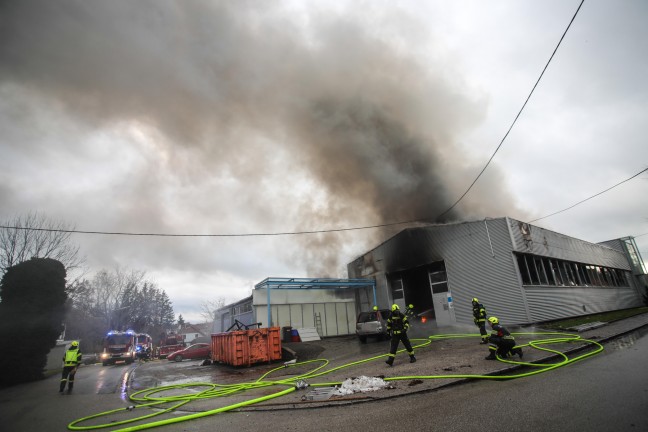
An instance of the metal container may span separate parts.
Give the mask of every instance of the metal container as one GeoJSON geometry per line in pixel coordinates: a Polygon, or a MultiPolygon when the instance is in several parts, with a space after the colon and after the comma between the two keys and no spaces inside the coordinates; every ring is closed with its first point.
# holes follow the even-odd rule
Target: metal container
{"type": "Polygon", "coordinates": [[[268,362],[282,359],[281,335],[279,327],[271,327],[236,331],[225,333],[212,334],[212,361],[222,363],[234,366],[250,366],[255,363],[268,362]]]}

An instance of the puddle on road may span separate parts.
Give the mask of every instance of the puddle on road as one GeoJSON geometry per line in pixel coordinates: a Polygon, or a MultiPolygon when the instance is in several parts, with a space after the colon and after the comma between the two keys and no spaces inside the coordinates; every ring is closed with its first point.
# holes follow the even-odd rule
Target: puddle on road
{"type": "Polygon", "coordinates": [[[644,327],[640,329],[628,334],[613,340],[606,344],[606,349],[611,350],[621,350],[630,348],[640,339],[648,334],[648,327],[644,327]]]}
{"type": "Polygon", "coordinates": [[[176,385],[186,384],[193,383],[205,383],[205,382],[209,383],[213,382],[212,375],[196,375],[198,376],[186,377],[184,378],[170,377],[170,380],[164,380],[159,382],[158,386],[163,387],[161,386],[176,385]]]}

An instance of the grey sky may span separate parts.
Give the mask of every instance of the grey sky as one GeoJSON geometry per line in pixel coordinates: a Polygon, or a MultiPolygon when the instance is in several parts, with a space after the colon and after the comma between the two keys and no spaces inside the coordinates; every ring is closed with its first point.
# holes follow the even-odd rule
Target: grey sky
{"type": "MultiPolygon", "coordinates": [[[[185,234],[265,233],[350,227],[433,218],[451,205],[471,183],[509,127],[578,6],[579,1],[329,2],[67,1],[3,1],[0,16],[0,219],[34,210],[83,230],[185,234]]],[[[445,220],[469,220],[503,216],[529,220],[557,211],[611,186],[648,166],[648,147],[645,143],[648,111],[647,4],[638,0],[612,2],[587,0],[527,107],[483,178],[445,220]]],[[[176,312],[195,320],[200,299],[223,297],[230,302],[249,294],[253,285],[268,276],[341,277],[347,262],[395,232],[396,228],[301,236],[226,238],[154,238],[75,235],[92,271],[119,266],[142,270],[171,296],[176,312]]],[[[594,242],[648,232],[648,206],[645,199],[648,174],[570,211],[538,222],[543,227],[594,242]]],[[[636,238],[642,252],[648,256],[648,236],[636,238]]]]}

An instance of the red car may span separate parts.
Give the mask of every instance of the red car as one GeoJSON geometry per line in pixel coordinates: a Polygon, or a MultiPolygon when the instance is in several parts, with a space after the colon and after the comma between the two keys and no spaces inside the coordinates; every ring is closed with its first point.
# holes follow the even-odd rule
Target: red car
{"type": "Polygon", "coordinates": [[[186,348],[172,353],[167,356],[167,360],[179,362],[185,359],[211,359],[211,345],[207,343],[199,343],[197,344],[191,345],[186,348]]]}

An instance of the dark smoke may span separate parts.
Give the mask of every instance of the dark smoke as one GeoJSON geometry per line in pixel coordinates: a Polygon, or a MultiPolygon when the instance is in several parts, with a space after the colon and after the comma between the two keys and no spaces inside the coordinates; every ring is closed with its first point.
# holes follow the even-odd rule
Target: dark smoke
{"type": "MultiPolygon", "coordinates": [[[[513,207],[507,194],[502,191],[497,172],[484,179],[482,188],[497,192],[495,201],[481,201],[478,191],[443,220],[435,220],[465,190],[481,167],[467,166],[456,141],[482,119],[485,102],[467,93],[451,63],[431,60],[420,48],[428,45],[423,24],[396,9],[381,11],[352,2],[345,11],[297,10],[273,2],[55,1],[20,1],[4,1],[0,7],[0,88],[10,86],[16,93],[37,94],[87,125],[90,130],[134,121],[160,132],[156,145],[169,154],[169,172],[184,182],[197,182],[204,173],[225,173],[251,186],[244,199],[260,224],[249,232],[307,230],[370,225],[411,220],[438,222],[469,217],[501,216],[502,209],[513,207]],[[280,203],[294,213],[289,219],[253,194],[255,187],[268,174],[267,161],[280,155],[285,158],[285,176],[306,172],[313,186],[326,192],[310,202],[294,201],[280,203]]],[[[350,237],[336,233],[301,237],[302,249],[288,254],[303,260],[311,276],[329,275],[340,269],[340,250],[350,237]]],[[[357,233],[368,245],[402,228],[357,233]]],[[[148,216],[150,226],[164,226],[162,221],[155,222],[156,205],[148,216]]]]}

